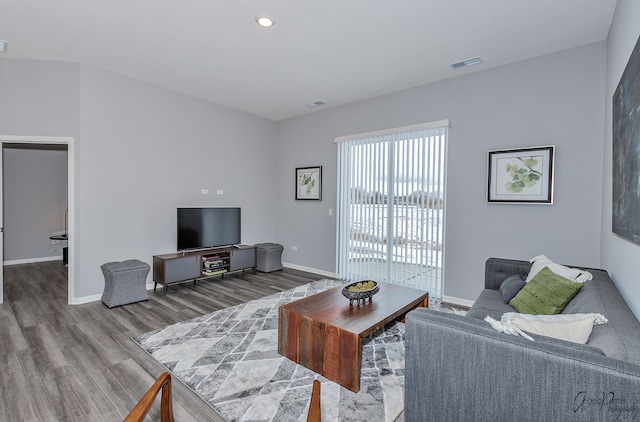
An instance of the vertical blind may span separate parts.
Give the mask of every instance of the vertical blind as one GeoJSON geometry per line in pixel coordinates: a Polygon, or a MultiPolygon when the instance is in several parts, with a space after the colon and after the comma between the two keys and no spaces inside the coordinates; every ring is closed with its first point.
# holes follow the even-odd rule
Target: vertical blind
{"type": "Polygon", "coordinates": [[[338,277],[347,280],[367,279],[403,285],[429,291],[431,299],[441,299],[444,255],[444,232],[447,136],[449,124],[447,120],[426,124],[346,137],[336,138],[338,149],[338,198],[337,259],[338,277]]]}

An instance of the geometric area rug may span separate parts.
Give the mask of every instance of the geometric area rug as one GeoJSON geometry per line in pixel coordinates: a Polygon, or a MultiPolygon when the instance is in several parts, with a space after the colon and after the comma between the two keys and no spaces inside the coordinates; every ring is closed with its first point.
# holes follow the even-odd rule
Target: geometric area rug
{"type": "Polygon", "coordinates": [[[172,376],[188,387],[227,421],[306,421],[313,380],[318,379],[321,383],[321,409],[323,421],[394,421],[402,413],[404,401],[404,323],[392,323],[363,340],[360,392],[354,393],[277,353],[278,310],[279,306],[343,284],[336,280],[321,280],[136,336],[132,340],[170,371],[172,376]]]}

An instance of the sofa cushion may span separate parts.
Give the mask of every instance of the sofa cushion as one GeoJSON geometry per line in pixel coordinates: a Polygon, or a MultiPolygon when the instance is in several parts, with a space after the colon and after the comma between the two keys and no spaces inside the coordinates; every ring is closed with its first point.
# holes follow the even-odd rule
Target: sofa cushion
{"type": "Polygon", "coordinates": [[[557,314],[561,312],[582,287],[582,283],[575,283],[551,271],[548,267],[543,267],[509,303],[512,306],[521,313],[537,315],[543,314],[548,315],[557,314]]]}
{"type": "Polygon", "coordinates": [[[590,313],[594,312],[601,313],[610,321],[606,324],[595,326],[587,344],[602,349],[607,356],[640,365],[640,334],[640,323],[631,311],[606,271],[600,270],[591,270],[594,279],[585,283],[579,294],[568,304],[563,313],[590,313]]]}
{"type": "Polygon", "coordinates": [[[523,277],[518,274],[515,274],[510,276],[501,283],[499,290],[501,292],[504,303],[509,303],[516,295],[526,284],[523,277]]]}
{"type": "Polygon", "coordinates": [[[515,309],[508,304],[503,303],[502,295],[499,290],[487,289],[483,289],[473,305],[466,314],[465,316],[480,320],[483,320],[486,316],[490,316],[495,319],[500,319],[502,314],[509,312],[515,312],[515,309]]]}
{"type": "Polygon", "coordinates": [[[526,280],[527,283],[531,281],[536,274],[545,267],[547,267],[553,272],[574,282],[579,282],[581,283],[592,279],[592,275],[587,271],[581,269],[569,267],[555,263],[550,259],[544,255],[540,255],[530,260],[532,265],[526,280]]]}

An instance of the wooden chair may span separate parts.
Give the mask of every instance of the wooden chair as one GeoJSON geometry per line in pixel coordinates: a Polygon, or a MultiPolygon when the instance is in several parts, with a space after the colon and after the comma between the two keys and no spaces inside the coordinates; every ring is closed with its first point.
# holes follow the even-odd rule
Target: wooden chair
{"type": "Polygon", "coordinates": [[[159,376],[153,385],[147,392],[124,420],[123,422],[140,422],[144,419],[154,402],[160,390],[162,390],[161,403],[161,422],[174,422],[172,407],[171,388],[171,376],[169,372],[165,372],[159,376]]]}
{"type": "Polygon", "coordinates": [[[320,396],[320,391],[321,385],[318,380],[314,380],[312,392],[311,402],[310,403],[308,415],[307,422],[321,422],[320,396]]]}
{"type": "MultiPolygon", "coordinates": [[[[162,373],[152,386],[132,410],[123,422],[142,422],[153,404],[160,390],[162,390],[161,405],[161,422],[174,422],[172,409],[171,388],[171,377],[169,372],[162,373]]],[[[308,415],[307,422],[321,422],[320,396],[321,385],[318,380],[314,380],[308,415]]]]}

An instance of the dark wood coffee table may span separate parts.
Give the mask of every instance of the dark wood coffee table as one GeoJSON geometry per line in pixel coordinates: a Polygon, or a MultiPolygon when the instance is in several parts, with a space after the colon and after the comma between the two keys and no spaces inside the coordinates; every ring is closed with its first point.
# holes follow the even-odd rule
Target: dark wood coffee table
{"type": "Polygon", "coordinates": [[[359,304],[351,304],[341,293],[342,287],[338,287],[280,306],[279,311],[278,344],[278,353],[335,382],[354,392],[358,392],[360,388],[361,356],[362,339],[392,321],[402,319],[407,312],[418,307],[428,307],[428,292],[392,284],[379,284],[381,290],[371,299],[359,304]]]}

